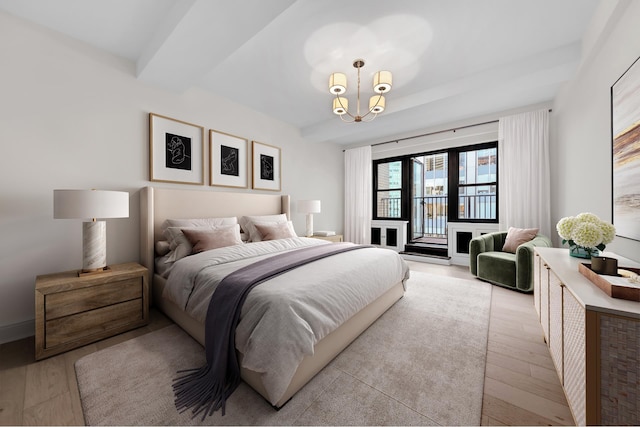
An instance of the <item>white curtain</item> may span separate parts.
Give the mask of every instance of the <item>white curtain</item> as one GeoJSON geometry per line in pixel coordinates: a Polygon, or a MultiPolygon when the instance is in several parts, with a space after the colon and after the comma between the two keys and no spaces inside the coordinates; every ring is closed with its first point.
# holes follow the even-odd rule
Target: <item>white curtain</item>
{"type": "Polygon", "coordinates": [[[539,232],[551,238],[550,209],[549,127],[549,111],[545,109],[500,118],[499,123],[498,155],[499,167],[499,215],[500,229],[506,231],[510,226],[520,228],[539,228],[539,232]]]}
{"type": "Polygon", "coordinates": [[[370,244],[370,238],[372,214],[372,159],[370,146],[367,146],[358,148],[345,150],[345,215],[344,240],[358,244],[370,244]]]}

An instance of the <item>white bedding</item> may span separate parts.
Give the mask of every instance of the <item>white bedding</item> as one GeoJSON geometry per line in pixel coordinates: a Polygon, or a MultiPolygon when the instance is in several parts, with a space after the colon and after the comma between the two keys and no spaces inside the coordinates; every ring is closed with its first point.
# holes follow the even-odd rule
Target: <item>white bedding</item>
{"type": "MultiPolygon", "coordinates": [[[[314,345],[363,308],[399,282],[406,283],[410,271],[400,256],[391,250],[378,248],[365,248],[334,255],[294,269],[253,288],[244,304],[236,333],[236,348],[243,354],[242,367],[260,373],[270,401],[274,406],[283,395],[303,356],[313,354],[314,345]]],[[[186,257],[176,262],[168,278],[163,296],[184,308],[190,316],[204,323],[210,298],[220,280],[232,271],[261,259],[286,251],[311,245],[330,244],[323,240],[304,238],[291,238],[278,240],[251,243],[221,248],[186,257]]]]}

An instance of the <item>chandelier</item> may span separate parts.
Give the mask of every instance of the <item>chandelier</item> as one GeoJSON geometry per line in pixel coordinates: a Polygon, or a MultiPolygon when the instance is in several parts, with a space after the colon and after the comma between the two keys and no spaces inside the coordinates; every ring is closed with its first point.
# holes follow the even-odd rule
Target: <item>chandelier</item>
{"type": "Polygon", "coordinates": [[[347,98],[340,96],[346,92],[347,82],[346,75],[342,73],[335,73],[331,74],[329,82],[329,89],[330,93],[335,95],[333,102],[333,112],[340,116],[341,120],[349,123],[366,121],[364,122],[372,121],[378,114],[383,112],[385,108],[385,98],[383,94],[390,91],[392,86],[392,75],[390,71],[379,71],[375,73],[373,81],[373,91],[379,95],[374,95],[370,98],[368,111],[361,115],[360,104],[360,70],[365,64],[364,59],[357,59],[353,62],[353,66],[357,69],[357,98],[356,111],[355,115],[348,112],[349,104],[347,98]],[[362,120],[369,115],[373,115],[367,120],[362,120]],[[349,116],[351,119],[344,117],[349,116]]]}

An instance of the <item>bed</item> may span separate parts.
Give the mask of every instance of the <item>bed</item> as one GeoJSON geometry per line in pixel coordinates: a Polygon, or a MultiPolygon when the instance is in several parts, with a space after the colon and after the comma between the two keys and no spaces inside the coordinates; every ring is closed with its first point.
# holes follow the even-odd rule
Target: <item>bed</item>
{"type": "MultiPolygon", "coordinates": [[[[165,239],[161,228],[166,219],[238,217],[251,215],[256,216],[283,214],[290,219],[290,198],[286,195],[222,192],[145,187],[140,194],[141,238],[141,261],[149,270],[152,278],[151,299],[153,304],[204,346],[204,323],[193,315],[188,314],[175,302],[163,297],[167,279],[155,271],[156,243],[165,239]]],[[[275,407],[280,408],[300,389],[390,307],[404,295],[405,283],[408,278],[408,269],[398,254],[387,249],[375,249],[376,256],[388,257],[391,263],[399,263],[401,272],[395,275],[393,280],[386,279],[389,283],[381,294],[329,333],[316,342],[312,351],[304,356],[284,388],[284,392],[279,392],[275,396],[272,387],[266,382],[264,373],[259,373],[242,366],[245,355],[238,351],[242,379],[275,407]]],[[[329,243],[313,239],[306,239],[315,241],[306,244],[329,243]]],[[[374,249],[364,249],[352,252],[370,251],[374,249]]]]}

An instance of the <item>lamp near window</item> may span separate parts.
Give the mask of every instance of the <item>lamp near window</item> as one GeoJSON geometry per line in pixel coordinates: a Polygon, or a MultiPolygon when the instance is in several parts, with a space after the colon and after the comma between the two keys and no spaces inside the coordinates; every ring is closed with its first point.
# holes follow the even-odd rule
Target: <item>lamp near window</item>
{"type": "Polygon", "coordinates": [[[321,213],[321,200],[299,200],[297,203],[297,211],[306,214],[306,237],[311,237],[313,234],[313,213],[321,213]]]}
{"type": "Polygon", "coordinates": [[[129,193],[117,191],[87,190],[54,190],[54,219],[89,219],[83,223],[83,265],[79,275],[96,273],[109,269],[106,265],[106,222],[96,218],[125,218],[129,216],[129,193]]]}

